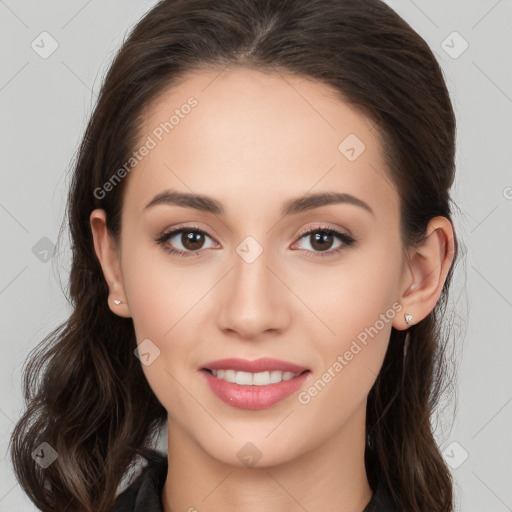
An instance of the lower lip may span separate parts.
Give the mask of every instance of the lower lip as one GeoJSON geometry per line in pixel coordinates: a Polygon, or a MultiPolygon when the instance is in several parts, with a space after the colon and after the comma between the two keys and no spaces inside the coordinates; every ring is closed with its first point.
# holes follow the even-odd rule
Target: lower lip
{"type": "Polygon", "coordinates": [[[268,408],[274,405],[289,396],[300,388],[311,373],[310,371],[303,373],[298,376],[286,381],[262,386],[252,385],[241,385],[225,381],[214,376],[206,370],[202,370],[209,387],[214,394],[228,405],[242,409],[257,410],[268,408]]]}

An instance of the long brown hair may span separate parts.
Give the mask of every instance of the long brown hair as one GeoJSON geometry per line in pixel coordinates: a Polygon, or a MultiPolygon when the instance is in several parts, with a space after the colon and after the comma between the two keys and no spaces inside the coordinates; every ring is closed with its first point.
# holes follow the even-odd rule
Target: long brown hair
{"type": "MultiPolygon", "coordinates": [[[[440,67],[425,41],[383,1],[373,0],[162,0],[143,17],[123,44],[108,71],[76,157],[67,210],[72,247],[69,293],[73,310],[68,320],[51,332],[31,353],[24,370],[24,392],[27,408],[11,436],[11,454],[17,478],[30,499],[43,511],[69,511],[104,512],[112,507],[120,481],[139,455],[148,454],[155,437],[168,415],[152,391],[133,352],[137,345],[132,320],[113,315],[107,304],[108,288],[94,250],[88,215],[94,208],[106,209],[109,233],[119,237],[124,180],[106,194],[95,194],[129,158],[139,137],[144,107],[192,70],[239,66],[266,71],[276,69],[322,82],[335,88],[343,99],[376,123],[391,180],[400,195],[403,241],[406,246],[422,240],[428,221],[435,216],[451,217],[450,188],[454,179],[455,121],[450,99],[440,67]],[[45,441],[58,453],[58,459],[45,470],[33,460],[32,452],[45,441]]],[[[371,487],[383,480],[400,512],[447,512],[453,509],[451,476],[433,436],[431,418],[446,383],[445,337],[440,329],[453,265],[435,310],[407,331],[393,330],[381,372],[368,396],[366,466],[371,487]]]]}

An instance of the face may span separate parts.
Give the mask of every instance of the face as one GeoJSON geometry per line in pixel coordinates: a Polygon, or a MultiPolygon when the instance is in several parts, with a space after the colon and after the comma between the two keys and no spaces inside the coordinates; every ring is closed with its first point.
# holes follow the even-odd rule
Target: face
{"type": "Polygon", "coordinates": [[[399,314],[407,266],[401,241],[399,198],[386,171],[376,128],[370,120],[339,99],[328,86],[288,75],[272,75],[250,70],[232,69],[224,72],[204,71],[189,75],[180,85],[165,93],[146,109],[138,148],[145,144],[151,148],[126,178],[120,245],[120,264],[124,296],[133,320],[138,344],[144,341],[148,364],[142,366],[149,384],[169,414],[169,429],[219,461],[241,466],[240,449],[250,441],[262,456],[261,462],[271,465],[291,460],[364,423],[367,396],[381,368],[392,326],[399,314]],[[179,194],[207,196],[208,201],[185,201],[179,194]],[[171,127],[164,124],[177,108],[171,127]],[[214,363],[226,358],[239,360],[214,363]]]}

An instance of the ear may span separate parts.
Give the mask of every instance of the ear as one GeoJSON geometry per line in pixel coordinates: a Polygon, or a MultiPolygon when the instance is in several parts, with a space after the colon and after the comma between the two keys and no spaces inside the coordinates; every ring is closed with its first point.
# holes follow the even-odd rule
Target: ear
{"type": "Polygon", "coordinates": [[[112,312],[119,316],[129,318],[131,316],[125,293],[120,261],[120,249],[110,235],[107,228],[106,221],[106,212],[102,209],[94,209],[90,216],[90,223],[94,244],[95,252],[102,268],[103,274],[109,288],[109,294],[108,303],[112,312]],[[116,304],[114,300],[121,301],[121,304],[116,304]]]}
{"type": "Polygon", "coordinates": [[[410,325],[405,320],[405,315],[412,315],[412,320],[411,324],[415,324],[424,319],[434,308],[440,297],[446,278],[455,256],[455,244],[453,227],[450,221],[444,217],[433,217],[427,227],[425,236],[422,241],[411,249],[409,255],[408,268],[405,274],[404,284],[400,302],[403,307],[403,315],[396,315],[392,326],[399,330],[406,330],[410,325]]]}

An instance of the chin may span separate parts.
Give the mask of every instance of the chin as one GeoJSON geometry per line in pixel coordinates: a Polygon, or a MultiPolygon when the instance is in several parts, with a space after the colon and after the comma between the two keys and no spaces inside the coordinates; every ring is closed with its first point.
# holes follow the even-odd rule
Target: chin
{"type": "Polygon", "coordinates": [[[300,455],[287,444],[280,442],[270,441],[263,435],[258,438],[254,437],[246,436],[243,441],[239,441],[240,437],[236,437],[228,442],[211,447],[203,446],[206,452],[213,458],[222,463],[239,468],[264,468],[276,466],[283,464],[289,463],[300,455]]]}

